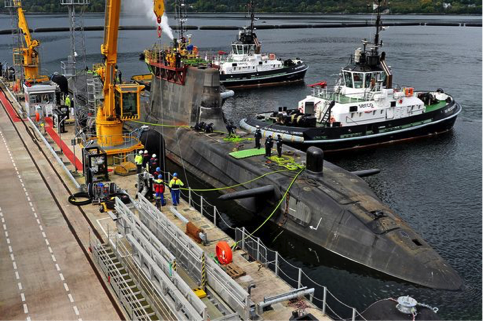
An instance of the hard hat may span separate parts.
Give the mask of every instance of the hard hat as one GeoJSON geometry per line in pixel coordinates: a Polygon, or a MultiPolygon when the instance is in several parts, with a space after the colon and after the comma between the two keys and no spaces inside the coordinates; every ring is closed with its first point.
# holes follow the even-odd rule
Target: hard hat
{"type": "Polygon", "coordinates": [[[256,128],[260,128],[260,126],[258,125],[256,125],[256,128]]]}
{"type": "Polygon", "coordinates": [[[139,152],[140,155],[144,153],[143,152],[141,149],[139,152]]]}
{"type": "Polygon", "coordinates": [[[173,177],[177,177],[178,175],[179,174],[175,173],[174,172],[173,177]]]}
{"type": "Polygon", "coordinates": [[[157,172],[160,172],[161,170],[160,166],[159,168],[158,166],[156,169],[157,172]]]}
{"type": "Polygon", "coordinates": [[[144,153],[148,153],[148,150],[145,150],[144,153]]]}
{"type": "Polygon", "coordinates": [[[152,157],[155,158],[156,158],[156,154],[153,154],[152,157]]]}
{"type": "Polygon", "coordinates": [[[158,177],[158,179],[162,179],[162,174],[159,174],[158,177]]]}

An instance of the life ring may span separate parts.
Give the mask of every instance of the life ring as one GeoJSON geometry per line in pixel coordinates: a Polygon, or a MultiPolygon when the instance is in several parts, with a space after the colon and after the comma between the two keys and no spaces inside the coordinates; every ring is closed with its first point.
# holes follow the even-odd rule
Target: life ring
{"type": "Polygon", "coordinates": [[[231,248],[226,241],[219,241],[216,246],[216,255],[218,260],[222,265],[226,265],[232,262],[232,252],[231,248]]]}
{"type": "Polygon", "coordinates": [[[412,97],[414,93],[414,88],[405,88],[405,96],[408,97],[412,97]]]}
{"type": "Polygon", "coordinates": [[[162,34],[162,30],[161,26],[158,25],[157,32],[158,38],[161,38],[162,34]]]}

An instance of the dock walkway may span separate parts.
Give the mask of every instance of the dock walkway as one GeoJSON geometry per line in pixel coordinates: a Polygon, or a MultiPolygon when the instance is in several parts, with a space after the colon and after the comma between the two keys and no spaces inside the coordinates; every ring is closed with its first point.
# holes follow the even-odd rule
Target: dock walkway
{"type": "MultiPolygon", "coordinates": [[[[120,320],[119,316],[102,287],[77,240],[64,219],[64,214],[78,216],[77,209],[57,204],[51,194],[49,188],[65,203],[68,193],[62,191],[61,183],[47,165],[42,155],[31,139],[25,139],[25,146],[22,137],[29,137],[22,126],[13,127],[22,123],[11,123],[2,103],[0,110],[0,184],[3,188],[0,197],[0,278],[2,286],[0,288],[0,318],[5,320],[20,319],[46,320],[50,319],[75,320],[89,319],[120,320]]],[[[74,223],[77,227],[88,224],[79,220],[74,223]]]]}

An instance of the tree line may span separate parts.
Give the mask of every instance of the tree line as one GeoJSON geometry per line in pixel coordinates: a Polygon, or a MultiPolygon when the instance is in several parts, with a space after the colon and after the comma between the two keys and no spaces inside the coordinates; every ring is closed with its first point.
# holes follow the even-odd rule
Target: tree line
{"type": "MultiPolygon", "coordinates": [[[[291,13],[295,12],[308,13],[345,13],[349,14],[366,13],[372,12],[372,1],[366,0],[303,0],[299,1],[287,0],[256,0],[256,11],[260,13],[291,13]]],[[[482,0],[391,0],[388,7],[391,13],[398,14],[418,13],[429,14],[481,14],[482,10],[482,0]]],[[[187,0],[188,12],[243,12],[247,11],[246,3],[249,1],[217,0],[187,0]]],[[[46,13],[67,12],[66,8],[60,4],[60,0],[23,0],[22,4],[25,10],[29,13],[46,13]]],[[[91,12],[103,12],[105,7],[105,0],[90,0],[89,6],[87,6],[86,11],[91,12]]],[[[174,0],[167,0],[166,6],[167,12],[174,11],[174,0]]]]}

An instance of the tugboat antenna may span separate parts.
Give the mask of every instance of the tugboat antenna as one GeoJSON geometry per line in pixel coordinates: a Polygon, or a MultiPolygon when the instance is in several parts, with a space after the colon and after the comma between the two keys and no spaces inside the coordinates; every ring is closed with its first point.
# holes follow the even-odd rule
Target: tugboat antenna
{"type": "Polygon", "coordinates": [[[250,30],[252,34],[254,33],[254,29],[255,29],[254,25],[255,15],[255,2],[254,0],[250,0],[248,6],[251,21],[250,24],[250,30]]]}
{"type": "Polygon", "coordinates": [[[374,40],[374,44],[376,47],[376,51],[379,46],[380,46],[379,41],[379,33],[381,29],[382,24],[381,19],[381,6],[382,0],[378,0],[377,9],[376,28],[376,32],[374,40]]]}

